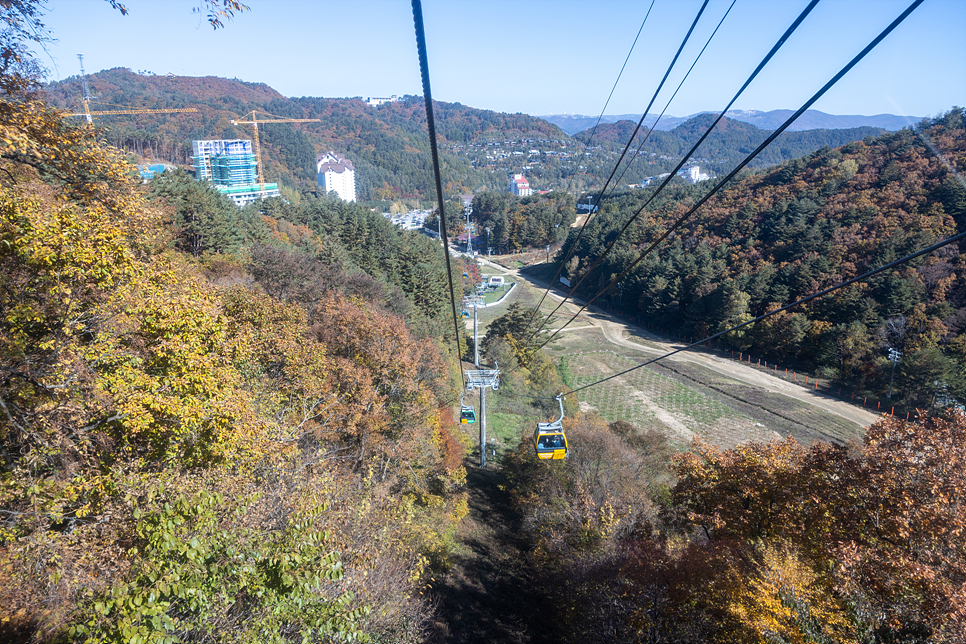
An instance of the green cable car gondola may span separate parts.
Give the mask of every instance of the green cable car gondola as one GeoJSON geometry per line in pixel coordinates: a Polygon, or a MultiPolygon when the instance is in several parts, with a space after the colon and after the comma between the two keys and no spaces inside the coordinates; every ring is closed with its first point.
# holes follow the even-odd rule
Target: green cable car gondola
{"type": "Polygon", "coordinates": [[[568,442],[562,426],[564,414],[561,396],[557,396],[557,400],[560,405],[560,418],[554,421],[546,423],[538,423],[534,433],[534,447],[537,458],[541,460],[561,460],[567,458],[569,451],[568,442]]]}
{"type": "Polygon", "coordinates": [[[460,420],[461,424],[472,424],[476,422],[476,417],[474,408],[471,406],[466,406],[461,406],[460,420]]]}

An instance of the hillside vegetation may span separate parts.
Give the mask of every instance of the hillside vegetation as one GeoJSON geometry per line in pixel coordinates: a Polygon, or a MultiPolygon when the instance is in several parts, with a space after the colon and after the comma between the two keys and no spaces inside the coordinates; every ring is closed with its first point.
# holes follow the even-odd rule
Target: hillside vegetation
{"type": "MultiPolygon", "coordinates": [[[[424,190],[413,168],[426,166],[419,105],[410,99],[374,110],[355,99],[283,99],[263,85],[211,80],[224,106],[107,131],[89,127],[48,105],[24,43],[43,33],[33,0],[0,6],[10,28],[0,40],[0,494],[0,641],[52,644],[420,642],[501,634],[520,642],[728,644],[966,644],[966,417],[961,408],[966,367],[966,263],[960,244],[726,338],[730,346],[806,366],[848,386],[882,391],[894,365],[897,402],[920,410],[914,422],[884,415],[853,443],[745,442],[726,450],[695,439],[683,452],[664,434],[582,412],[575,394],[561,403],[571,454],[562,462],[539,461],[532,448],[532,418],[552,415],[565,381],[550,355],[537,347],[539,318],[519,302],[491,318],[481,350],[505,370],[491,404],[527,427],[502,431],[498,473],[466,470],[469,443],[454,420],[463,346],[452,336],[444,248],[422,236],[399,230],[370,208],[314,194],[308,162],[320,142],[296,127],[265,136],[274,169],[288,169],[289,197],[240,208],[179,169],[142,184],[123,146],[151,144],[183,155],[187,130],[240,136],[227,122],[253,105],[284,116],[319,114],[325,136],[356,145],[361,159],[391,158],[380,190],[424,190]],[[436,581],[462,559],[475,559],[475,575],[458,587],[436,581]],[[465,533],[486,520],[490,536],[465,533]],[[475,604],[455,619],[459,598],[475,604]],[[519,430],[516,449],[502,439],[519,430]]],[[[734,183],[629,276],[607,304],[679,331],[708,334],[904,255],[966,228],[965,111],[957,108],[916,128],[818,151],[734,183]]],[[[562,268],[592,296],[709,188],[676,184],[653,203],[600,268],[589,266],[651,192],[624,193],[607,199],[577,243],[573,198],[561,191],[519,199],[481,190],[474,204],[508,249],[560,239],[576,253],[562,268]]],[[[500,143],[499,127],[525,141],[560,136],[528,116],[488,116],[453,105],[452,146],[500,143]]],[[[150,104],[199,105],[208,80],[184,86],[169,78],[150,104]]],[[[128,101],[155,79],[115,70],[107,74],[128,101]]],[[[479,267],[452,260],[464,284],[455,297],[473,290],[479,267]]],[[[479,171],[454,154],[448,170],[479,171]]]]}
{"type": "MultiPolygon", "coordinates": [[[[318,124],[274,124],[259,128],[266,180],[281,182],[287,200],[296,200],[300,192],[316,191],[315,154],[332,149],[346,155],[356,166],[357,193],[362,201],[391,201],[403,199],[431,199],[434,192],[424,106],[420,97],[406,95],[396,102],[371,107],[359,98],[286,98],[265,84],[218,78],[140,75],[120,67],[90,75],[87,79],[98,102],[91,109],[196,107],[198,114],[99,116],[106,141],[115,147],[181,165],[190,164],[192,139],[252,138],[251,126],[231,124],[255,109],[288,118],[320,119],[318,124]]],[[[591,143],[586,132],[572,139],[555,125],[528,115],[499,113],[452,103],[435,104],[444,189],[448,195],[485,190],[505,191],[508,175],[525,171],[537,190],[580,191],[602,185],[628,134],[628,122],[602,126],[591,143]],[[587,143],[596,148],[585,158],[583,151],[587,143]]],[[[656,132],[626,178],[629,184],[670,169],[674,164],[667,158],[683,151],[712,117],[705,113],[669,132],[656,132]]],[[[744,148],[750,149],[768,134],[739,121],[729,121],[701,148],[700,161],[713,170],[729,169],[744,148]]],[[[782,162],[828,145],[835,146],[882,131],[871,128],[789,133],[760,160],[766,165],[782,162]]],[[[79,113],[83,93],[79,76],[45,86],[46,100],[59,107],[79,113]]]]}
{"type": "MultiPolygon", "coordinates": [[[[966,228],[966,190],[954,169],[966,165],[966,129],[963,110],[959,108],[915,128],[823,150],[744,179],[723,191],[625,277],[622,296],[615,288],[604,300],[632,315],[645,317],[654,325],[703,338],[909,254],[966,228]]],[[[729,335],[727,345],[784,364],[813,370],[859,392],[865,389],[883,397],[888,391],[892,366],[888,359],[890,348],[902,353],[895,369],[895,400],[906,410],[945,405],[953,399],[966,400],[966,255],[955,245],[729,335]]],[[[644,204],[651,190],[607,199],[599,215],[591,220],[564,272],[571,280],[584,279],[578,292],[590,298],[640,255],[640,250],[661,234],[709,188],[707,183],[691,187],[680,186],[662,194],[620,239],[608,257],[588,275],[584,273],[630,216],[644,204]]],[[[560,254],[563,259],[577,235],[574,231],[560,254]]]]}
{"type": "MultiPolygon", "coordinates": [[[[252,138],[250,126],[230,124],[254,109],[289,118],[321,119],[319,124],[277,124],[260,128],[266,177],[295,190],[316,190],[315,153],[333,149],[350,157],[357,170],[357,192],[363,200],[393,199],[407,196],[424,198],[433,192],[424,105],[419,97],[404,97],[398,102],[372,107],[357,98],[285,98],[266,85],[212,77],[196,78],[139,75],[121,67],[90,75],[88,80],[98,102],[135,108],[198,108],[199,114],[143,115],[136,117],[101,117],[107,142],[119,148],[181,164],[190,164],[191,140],[210,138],[252,138]]],[[[438,105],[441,139],[462,142],[468,138],[547,135],[564,136],[556,127],[529,116],[501,114],[442,103],[438,105]]],[[[444,152],[442,158],[448,193],[465,192],[488,182],[489,176],[472,168],[466,159],[444,152]]],[[[79,76],[45,86],[46,97],[56,106],[79,111],[82,90],[79,76]]]]}
{"type": "Polygon", "coordinates": [[[424,237],[399,231],[383,218],[353,204],[307,197],[298,207],[279,201],[240,211],[217,192],[180,172],[164,173],[147,189],[118,150],[103,144],[94,130],[49,109],[26,84],[0,99],[3,121],[0,151],[0,440],[3,462],[0,498],[0,640],[37,642],[290,641],[372,640],[417,642],[432,609],[420,589],[450,556],[455,526],[465,514],[463,452],[451,411],[455,358],[447,353],[443,256],[438,246],[424,237]]]}
{"type": "MultiPolygon", "coordinates": [[[[647,129],[642,127],[631,149],[647,157],[633,162],[628,169],[630,179],[639,179],[641,175],[650,176],[671,170],[716,119],[715,114],[701,114],[668,131],[655,131],[648,134],[647,129]]],[[[743,122],[725,117],[721,120],[710,135],[695,152],[693,159],[704,169],[720,175],[726,174],[756,148],[771,132],[743,122]]],[[[752,161],[750,167],[767,167],[808,154],[823,147],[839,147],[847,143],[882,134],[884,130],[870,126],[846,129],[786,131],[752,161]]],[[[590,138],[591,131],[582,132],[573,137],[578,141],[591,145],[599,145],[612,152],[622,150],[636,127],[636,122],[620,121],[613,124],[601,124],[590,138]]]]}

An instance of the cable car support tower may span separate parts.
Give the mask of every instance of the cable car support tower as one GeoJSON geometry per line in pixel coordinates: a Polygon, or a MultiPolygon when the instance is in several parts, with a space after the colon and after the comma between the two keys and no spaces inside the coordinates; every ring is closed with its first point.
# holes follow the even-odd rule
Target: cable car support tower
{"type": "Polygon", "coordinates": [[[478,387],[480,391],[480,416],[479,420],[480,464],[482,468],[486,468],[486,413],[485,392],[488,387],[495,391],[499,390],[499,372],[498,364],[494,363],[494,369],[480,369],[478,331],[478,321],[477,310],[483,303],[483,296],[465,296],[463,302],[464,307],[473,307],[474,364],[478,369],[465,371],[467,391],[471,392],[478,387]]]}

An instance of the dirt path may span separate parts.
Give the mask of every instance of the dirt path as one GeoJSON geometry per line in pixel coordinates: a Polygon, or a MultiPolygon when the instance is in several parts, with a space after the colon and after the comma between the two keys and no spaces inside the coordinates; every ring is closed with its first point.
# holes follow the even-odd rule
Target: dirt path
{"type": "Polygon", "coordinates": [[[456,558],[452,568],[436,585],[437,617],[428,641],[433,644],[466,644],[477,643],[538,644],[544,641],[532,617],[540,614],[541,601],[532,590],[523,554],[525,545],[519,537],[519,518],[513,511],[508,493],[499,486],[505,482],[502,474],[496,469],[483,470],[467,462],[470,514],[461,524],[459,538],[464,550],[456,558]]]}
{"type": "MultiPolygon", "coordinates": [[[[803,402],[862,426],[867,427],[878,418],[877,414],[818,393],[734,361],[696,352],[682,352],[667,360],[694,363],[743,383],[803,402]]],[[[660,356],[681,346],[664,342],[661,338],[638,327],[617,321],[606,313],[592,306],[579,315],[574,324],[592,325],[601,328],[604,337],[613,344],[660,356]],[[647,341],[649,345],[632,341],[627,336],[635,336],[647,341]]],[[[498,267],[503,271],[542,289],[547,289],[547,284],[514,270],[498,267]]],[[[569,311],[572,316],[583,302],[572,299],[565,304],[561,311],[569,311]]],[[[564,298],[551,290],[548,299],[558,303],[564,298]]]]}
{"type": "MultiPolygon", "coordinates": [[[[815,392],[732,360],[697,352],[679,353],[668,360],[673,362],[678,361],[692,362],[741,382],[804,402],[867,428],[878,416],[866,410],[815,392]]],[[[681,345],[673,345],[663,342],[656,336],[636,327],[607,319],[599,321],[605,337],[612,343],[656,355],[661,355],[675,349],[681,345]],[[634,342],[624,335],[637,335],[658,346],[648,346],[634,342]]]]}

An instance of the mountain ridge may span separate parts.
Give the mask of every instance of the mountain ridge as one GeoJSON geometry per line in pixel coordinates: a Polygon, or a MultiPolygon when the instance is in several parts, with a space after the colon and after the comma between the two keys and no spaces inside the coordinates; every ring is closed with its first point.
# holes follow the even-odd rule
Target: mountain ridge
{"type": "MultiPolygon", "coordinates": [[[[434,193],[423,98],[405,95],[396,101],[372,107],[359,98],[286,97],[266,84],[214,77],[160,76],[137,74],[123,67],[90,74],[87,80],[98,101],[131,108],[196,108],[199,112],[101,120],[108,143],[147,158],[155,158],[182,165],[191,165],[191,140],[218,138],[251,138],[251,127],[234,122],[253,109],[289,118],[319,119],[319,123],[277,124],[259,129],[265,178],[279,183],[287,199],[299,192],[317,190],[315,159],[317,152],[334,149],[350,158],[356,166],[356,194],[364,201],[424,198],[434,193]]],[[[605,144],[586,167],[578,186],[574,179],[573,150],[587,135],[568,136],[557,124],[523,113],[510,114],[439,101],[435,102],[440,153],[447,195],[487,189],[504,189],[508,175],[525,172],[536,190],[550,190],[566,185],[578,191],[600,184],[623,144],[619,132],[634,126],[627,121],[601,127],[597,140],[605,144]]],[[[765,136],[760,126],[736,121],[722,122],[694,160],[715,174],[737,162],[735,154],[750,152],[765,136]]],[[[753,165],[760,167],[779,163],[827,145],[836,146],[882,131],[829,130],[823,133],[789,132],[753,165]]],[[[683,153],[696,137],[688,131],[687,137],[655,130],[645,151],[629,170],[633,182],[671,170],[674,156],[683,153]]],[[[79,76],[46,85],[47,99],[56,106],[76,112],[83,92],[79,76]]],[[[692,123],[691,129],[712,118],[708,112],[689,119],[662,119],[662,127],[692,123]]]]}
{"type": "MultiPolygon", "coordinates": [[[[862,115],[836,115],[814,110],[806,110],[787,130],[792,131],[800,131],[816,129],[848,129],[865,126],[879,128],[890,131],[896,131],[919,122],[923,117],[882,114],[868,116],[862,115]]],[[[761,129],[772,130],[776,129],[795,112],[789,109],[779,109],[770,111],[748,110],[728,110],[726,117],[754,125],[761,129]]],[[[550,115],[538,115],[538,117],[556,125],[570,136],[593,128],[599,117],[574,114],[550,115]]],[[[687,121],[703,114],[718,114],[720,111],[702,111],[683,117],[664,115],[658,122],[658,115],[649,113],[644,122],[645,126],[650,127],[656,123],[655,131],[668,131],[687,121]]],[[[600,118],[601,124],[629,120],[636,123],[642,114],[631,114],[605,115],[600,118]]]]}

